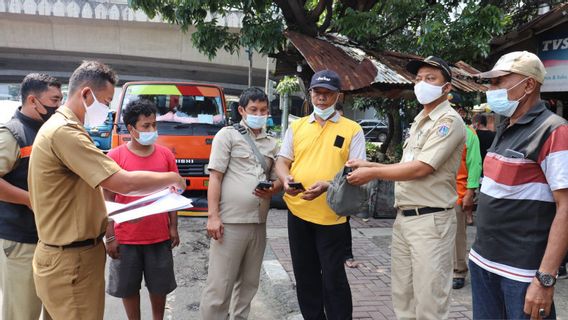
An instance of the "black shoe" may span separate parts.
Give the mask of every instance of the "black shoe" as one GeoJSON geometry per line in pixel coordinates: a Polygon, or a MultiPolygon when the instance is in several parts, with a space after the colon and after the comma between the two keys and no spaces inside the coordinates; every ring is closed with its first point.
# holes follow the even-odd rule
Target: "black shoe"
{"type": "Polygon", "coordinates": [[[464,287],[465,283],[465,279],[463,278],[453,278],[453,286],[452,284],[453,289],[460,289],[464,287]]]}

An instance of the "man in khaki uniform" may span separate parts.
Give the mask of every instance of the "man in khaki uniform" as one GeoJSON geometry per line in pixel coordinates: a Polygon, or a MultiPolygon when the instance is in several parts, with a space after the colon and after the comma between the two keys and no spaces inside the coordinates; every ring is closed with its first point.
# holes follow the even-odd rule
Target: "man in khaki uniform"
{"type": "Polygon", "coordinates": [[[34,279],[37,292],[45,307],[54,319],[103,319],[104,309],[104,279],[105,249],[102,242],[107,222],[107,216],[101,187],[123,194],[132,195],[144,195],[170,187],[185,189],[185,181],[176,172],[161,173],[140,171],[130,172],[122,170],[115,162],[98,150],[82,125],[95,126],[102,124],[106,118],[117,80],[114,72],[106,65],[93,61],[86,61],[74,71],[70,79],[68,100],[41,128],[33,145],[29,168],[28,182],[31,202],[37,225],[39,241],[33,260],[34,279]]]}
{"type": "Polygon", "coordinates": [[[391,258],[392,298],[397,319],[444,319],[448,318],[452,280],[454,244],[456,229],[456,213],[453,208],[457,198],[456,185],[455,180],[466,136],[465,126],[458,113],[452,109],[446,98],[451,89],[451,70],[444,60],[434,57],[429,57],[424,60],[413,60],[407,66],[407,70],[416,75],[416,84],[414,89],[417,99],[425,107],[416,117],[410,130],[410,135],[404,146],[403,158],[399,164],[385,165],[363,161],[349,161],[348,165],[357,169],[348,176],[348,182],[359,185],[374,179],[395,180],[395,203],[398,213],[393,229],[391,258]]]}
{"type": "Polygon", "coordinates": [[[272,194],[280,190],[281,186],[272,168],[278,150],[276,142],[273,138],[266,135],[265,127],[268,114],[268,98],[262,90],[255,88],[248,88],[241,94],[239,102],[239,112],[243,117],[240,129],[233,127],[225,127],[218,132],[213,141],[212,151],[209,164],[210,178],[208,193],[209,214],[207,226],[208,235],[212,237],[209,258],[209,270],[206,287],[203,292],[200,308],[201,316],[203,320],[232,319],[247,319],[250,308],[250,304],[258,288],[262,260],[266,244],[266,221],[272,194]],[[264,159],[268,173],[264,169],[244,134],[245,130],[264,159]],[[272,186],[265,189],[257,188],[260,181],[271,180],[272,186]]]}

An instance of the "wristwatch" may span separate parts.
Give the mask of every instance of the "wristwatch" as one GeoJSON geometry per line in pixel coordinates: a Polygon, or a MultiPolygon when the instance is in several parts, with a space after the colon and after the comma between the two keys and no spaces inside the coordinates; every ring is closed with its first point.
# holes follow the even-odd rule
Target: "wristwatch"
{"type": "Polygon", "coordinates": [[[538,271],[537,271],[535,276],[542,286],[547,288],[550,287],[554,286],[556,282],[556,277],[550,274],[538,271]]]}

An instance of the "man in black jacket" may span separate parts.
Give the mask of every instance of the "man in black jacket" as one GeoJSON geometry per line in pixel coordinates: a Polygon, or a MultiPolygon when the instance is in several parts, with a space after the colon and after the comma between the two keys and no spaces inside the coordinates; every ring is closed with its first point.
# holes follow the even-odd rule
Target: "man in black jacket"
{"type": "Polygon", "coordinates": [[[32,73],[26,76],[21,85],[22,106],[16,111],[12,119],[4,124],[0,125],[0,213],[0,242],[4,251],[0,256],[0,288],[2,292],[2,318],[14,320],[37,320],[41,312],[41,302],[36,293],[34,283],[32,271],[32,260],[38,238],[33,212],[30,208],[27,179],[28,175],[28,163],[33,142],[40,127],[55,111],[61,103],[62,98],[61,85],[57,79],[45,74],[32,73]]]}

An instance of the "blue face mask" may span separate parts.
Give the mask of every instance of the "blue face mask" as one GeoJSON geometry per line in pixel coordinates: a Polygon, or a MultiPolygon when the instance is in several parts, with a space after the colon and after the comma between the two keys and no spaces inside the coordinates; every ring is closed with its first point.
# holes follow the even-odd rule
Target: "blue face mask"
{"type": "Polygon", "coordinates": [[[156,141],[158,137],[158,133],[157,131],[145,132],[141,132],[135,129],[134,130],[139,133],[139,138],[135,138],[137,142],[138,142],[142,145],[148,146],[153,145],[156,141]]]}
{"type": "Polygon", "coordinates": [[[525,97],[526,93],[521,97],[517,100],[511,101],[508,98],[508,91],[514,88],[528,78],[525,78],[516,84],[512,87],[508,89],[502,89],[490,90],[486,91],[487,101],[492,111],[498,114],[502,115],[506,117],[510,117],[513,115],[519,104],[519,101],[525,97]]]}
{"type": "Polygon", "coordinates": [[[252,129],[262,129],[266,124],[267,120],[267,116],[259,116],[248,114],[247,115],[245,119],[246,124],[252,129]]]}

